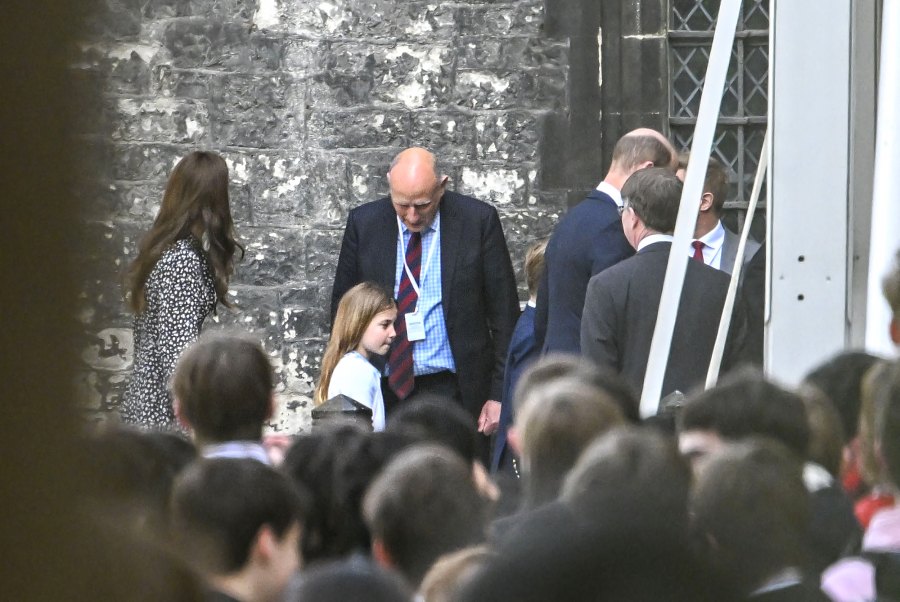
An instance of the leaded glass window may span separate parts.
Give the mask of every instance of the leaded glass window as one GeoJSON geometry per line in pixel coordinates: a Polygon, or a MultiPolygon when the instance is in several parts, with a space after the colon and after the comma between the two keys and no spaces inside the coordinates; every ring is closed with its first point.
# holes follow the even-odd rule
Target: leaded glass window
{"type": "MultiPolygon", "coordinates": [[[[711,155],[721,161],[728,169],[731,186],[725,209],[744,211],[749,200],[767,122],[769,0],[745,0],[740,17],[711,155]]],[[[678,151],[689,150],[698,113],[702,88],[712,43],[720,0],[670,0],[668,37],[670,86],[669,123],[673,140],[678,151]]]]}

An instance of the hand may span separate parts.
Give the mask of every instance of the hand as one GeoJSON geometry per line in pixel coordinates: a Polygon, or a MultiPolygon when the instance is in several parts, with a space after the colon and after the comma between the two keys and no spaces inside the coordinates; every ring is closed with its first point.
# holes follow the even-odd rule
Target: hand
{"type": "Polygon", "coordinates": [[[501,403],[494,400],[487,400],[484,405],[478,420],[478,431],[488,436],[492,434],[498,429],[501,410],[501,403]]]}

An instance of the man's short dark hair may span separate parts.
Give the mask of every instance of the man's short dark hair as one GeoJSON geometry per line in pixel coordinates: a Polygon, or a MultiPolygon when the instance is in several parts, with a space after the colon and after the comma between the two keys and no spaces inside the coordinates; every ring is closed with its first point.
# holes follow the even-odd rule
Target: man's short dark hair
{"type": "Polygon", "coordinates": [[[712,211],[718,216],[722,215],[723,208],[728,195],[728,176],[722,164],[714,158],[710,156],[704,182],[704,193],[711,193],[713,197],[712,211]]]}
{"type": "Polygon", "coordinates": [[[654,167],[668,167],[673,163],[673,157],[670,148],[655,136],[630,134],[624,136],[618,140],[613,150],[612,161],[617,163],[625,170],[631,170],[636,166],[647,161],[651,161],[654,167]]]}
{"type": "Polygon", "coordinates": [[[784,444],[802,459],[806,459],[810,434],[804,404],[799,395],[784,389],[766,380],[761,374],[754,371],[742,371],[725,379],[718,386],[700,393],[686,402],[680,415],[679,428],[681,432],[696,430],[712,431],[725,439],[738,440],[751,436],[768,436],[784,444]]]}
{"type": "Polygon", "coordinates": [[[473,417],[458,404],[449,399],[444,399],[437,396],[424,395],[403,405],[392,414],[387,424],[387,431],[405,433],[422,441],[435,443],[447,446],[469,463],[474,462],[478,455],[477,430],[473,417]]]}
{"type": "Polygon", "coordinates": [[[303,503],[299,493],[286,477],[271,467],[252,459],[205,459],[188,466],[176,481],[172,495],[172,531],[180,550],[205,574],[226,575],[235,572],[245,565],[253,542],[260,528],[267,524],[278,538],[283,538],[291,527],[302,522],[303,503]]]}
{"type": "Polygon", "coordinates": [[[803,481],[801,461],[782,444],[766,439],[750,439],[733,445],[715,455],[701,472],[692,494],[691,509],[697,542],[715,541],[715,548],[710,551],[710,557],[726,579],[735,582],[745,596],[779,570],[802,565],[805,560],[805,546],[809,515],[809,497],[803,481]]]}
{"type": "Polygon", "coordinates": [[[662,233],[670,233],[674,231],[682,192],[682,183],[669,169],[654,167],[636,171],[628,178],[621,191],[624,202],[631,207],[647,228],[662,233]]]}
{"type": "Polygon", "coordinates": [[[408,602],[413,598],[407,584],[396,574],[381,568],[365,557],[357,555],[344,560],[320,564],[312,569],[303,571],[302,579],[284,597],[285,602],[345,602],[353,600],[365,600],[369,602],[408,602]]]}
{"type": "Polygon", "coordinates": [[[270,412],[273,386],[273,371],[267,356],[258,342],[239,336],[215,334],[202,337],[184,352],[178,362],[173,380],[173,390],[184,416],[202,442],[221,442],[233,440],[257,440],[261,438],[263,425],[270,412]]]}
{"type": "Polygon", "coordinates": [[[435,445],[416,445],[402,452],[394,458],[372,484],[364,499],[363,506],[365,519],[374,538],[382,541],[393,562],[412,585],[417,586],[431,565],[442,555],[483,541],[486,521],[487,504],[479,494],[473,481],[471,467],[450,449],[435,445]]]}

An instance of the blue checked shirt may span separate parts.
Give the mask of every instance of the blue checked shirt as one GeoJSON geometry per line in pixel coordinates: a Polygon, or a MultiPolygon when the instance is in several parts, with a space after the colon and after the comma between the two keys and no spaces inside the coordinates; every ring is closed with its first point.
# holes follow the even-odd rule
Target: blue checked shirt
{"type": "MultiPolygon", "coordinates": [[[[440,212],[439,209],[432,223],[422,234],[422,262],[421,272],[424,276],[424,282],[419,282],[420,294],[417,304],[417,310],[424,315],[425,339],[413,343],[414,375],[418,376],[436,373],[447,370],[456,373],[456,368],[449,342],[442,304],[441,277],[440,212]],[[436,245],[433,258],[426,266],[433,245],[436,245]]],[[[403,273],[405,252],[411,233],[401,221],[403,246],[397,245],[396,269],[394,297],[398,295],[399,284],[403,273]]]]}

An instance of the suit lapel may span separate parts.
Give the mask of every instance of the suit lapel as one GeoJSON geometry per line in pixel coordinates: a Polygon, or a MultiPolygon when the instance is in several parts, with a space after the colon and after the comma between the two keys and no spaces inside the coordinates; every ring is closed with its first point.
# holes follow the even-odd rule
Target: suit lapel
{"type": "Polygon", "coordinates": [[[450,296],[453,290],[453,278],[459,253],[458,252],[462,230],[462,225],[449,193],[443,197],[440,210],[441,214],[440,226],[441,244],[441,281],[442,303],[446,319],[450,296]]]}
{"type": "Polygon", "coordinates": [[[377,239],[368,247],[376,255],[374,264],[376,271],[376,281],[391,290],[395,288],[398,241],[398,227],[396,214],[388,198],[384,211],[380,212],[377,228],[370,234],[377,239]]]}
{"type": "Polygon", "coordinates": [[[738,243],[738,237],[725,228],[725,235],[722,250],[722,256],[720,264],[721,270],[728,274],[732,273],[734,268],[738,243]]]}

